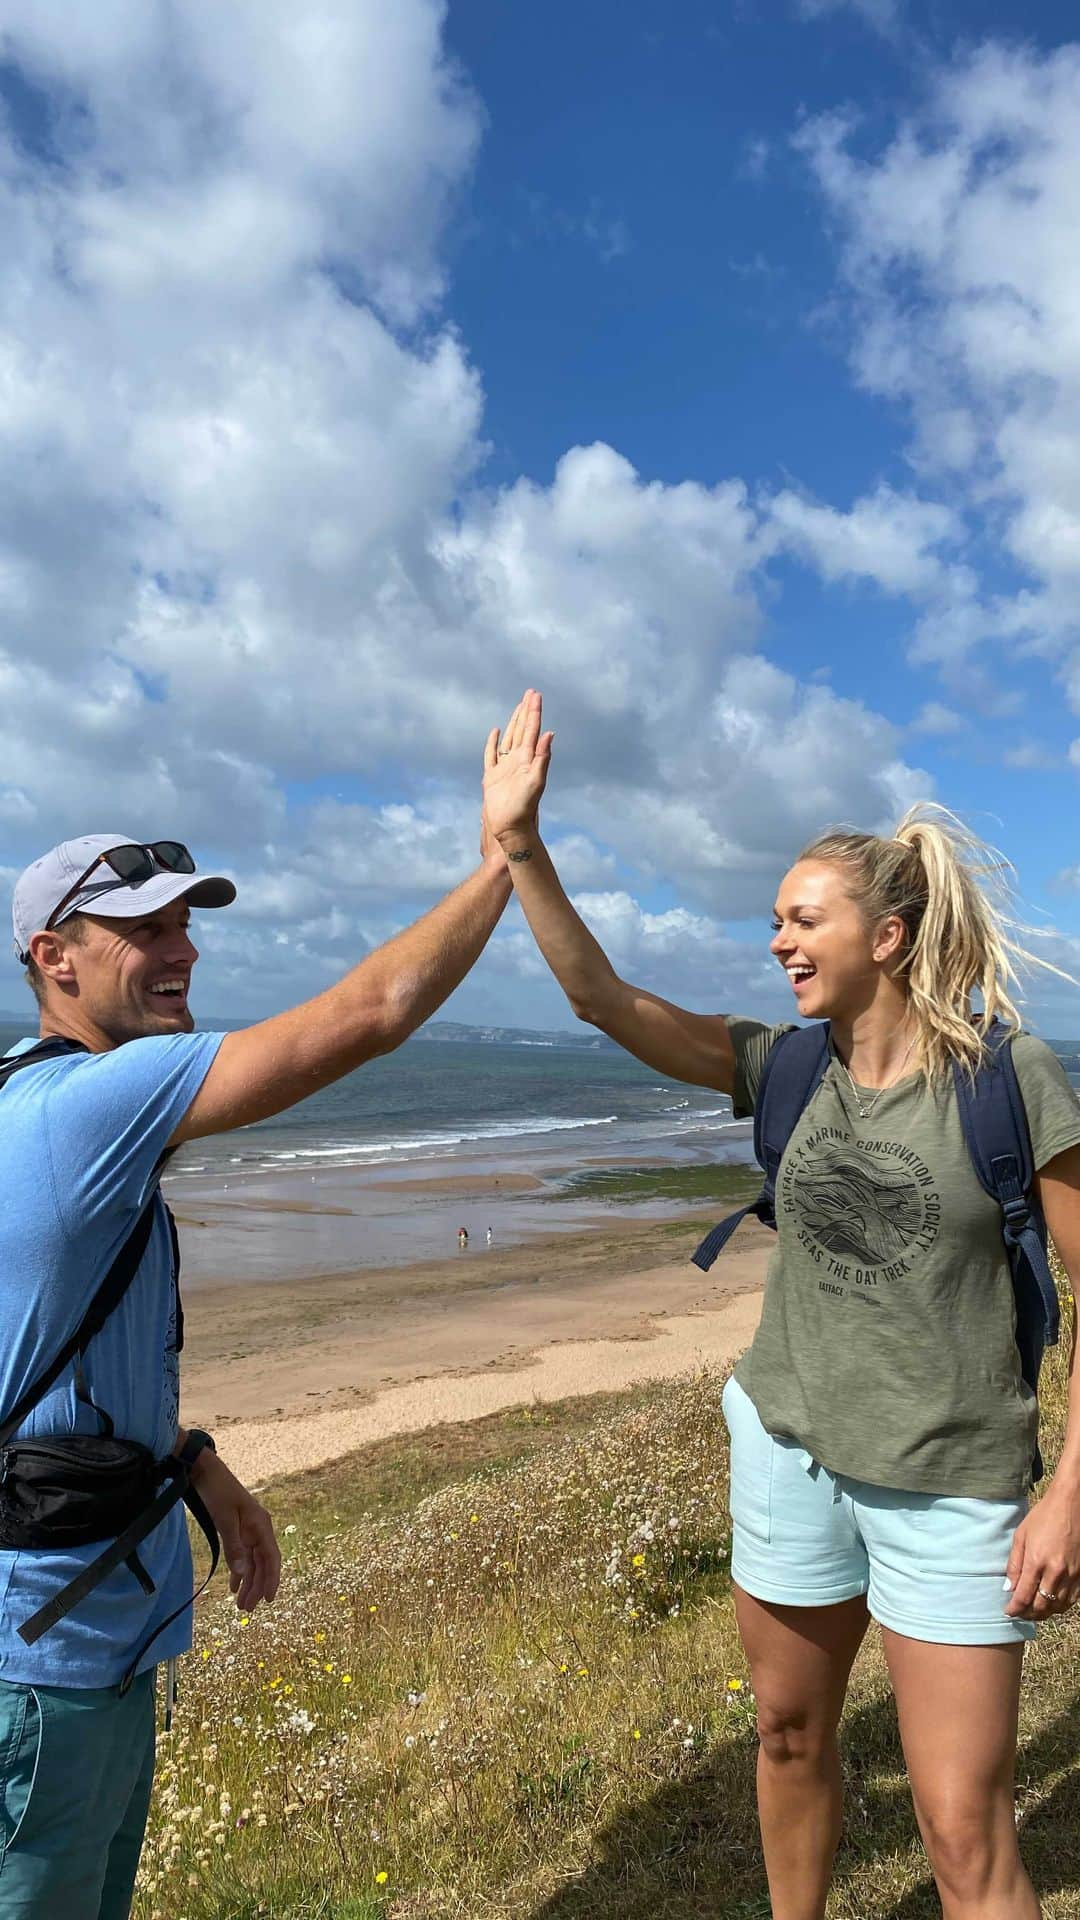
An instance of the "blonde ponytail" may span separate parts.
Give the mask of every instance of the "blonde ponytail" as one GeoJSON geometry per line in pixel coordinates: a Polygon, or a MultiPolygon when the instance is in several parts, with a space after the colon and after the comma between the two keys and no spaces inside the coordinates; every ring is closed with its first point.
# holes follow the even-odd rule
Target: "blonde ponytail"
{"type": "Polygon", "coordinates": [[[892,838],[840,830],[828,830],[804,849],[800,859],[837,862],[847,870],[849,888],[869,928],[894,915],[904,922],[908,938],[899,973],[906,982],[922,1063],[929,1079],[938,1078],[957,1060],[973,1073],[982,1061],[985,1047],[971,997],[978,992],[986,1024],[996,1018],[1015,1030],[1023,1024],[1010,990],[1019,984],[1017,967],[1035,965],[1077,985],[1071,978],[1018,943],[1016,935],[1032,935],[1012,916],[1014,870],[1004,856],[981,841],[949,810],[928,802],[908,809],[892,838]]]}

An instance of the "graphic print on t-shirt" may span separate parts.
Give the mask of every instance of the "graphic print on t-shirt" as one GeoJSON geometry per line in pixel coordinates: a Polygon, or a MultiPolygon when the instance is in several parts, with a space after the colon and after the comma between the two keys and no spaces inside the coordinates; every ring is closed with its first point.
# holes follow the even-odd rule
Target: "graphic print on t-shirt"
{"type": "Polygon", "coordinates": [[[935,1179],[920,1156],[900,1141],[855,1138],[844,1128],[823,1125],[791,1147],[782,1169],[779,1195],[782,1207],[792,1216],[801,1245],[823,1272],[818,1286],[826,1296],[874,1298],[873,1290],[910,1273],[916,1256],[930,1252],[939,1230],[941,1210],[935,1179]]]}

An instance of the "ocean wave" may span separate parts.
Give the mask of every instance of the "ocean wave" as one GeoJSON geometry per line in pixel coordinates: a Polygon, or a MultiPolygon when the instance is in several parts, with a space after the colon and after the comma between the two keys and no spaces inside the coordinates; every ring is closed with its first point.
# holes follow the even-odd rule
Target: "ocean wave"
{"type": "Polygon", "coordinates": [[[406,1136],[381,1141],[270,1151],[265,1156],[276,1161],[333,1157],[349,1154],[370,1155],[446,1148],[494,1139],[516,1138],[616,1124],[617,1115],[603,1117],[561,1118],[553,1117],[517,1122],[495,1123],[473,1130],[406,1136]]]}
{"type": "MultiPolygon", "coordinates": [[[[374,1141],[335,1142],[309,1147],[256,1148],[254,1141],[249,1154],[229,1157],[228,1166],[245,1165],[249,1171],[271,1171],[293,1165],[325,1163],[371,1165],[405,1155],[432,1158],[458,1147],[491,1141],[531,1138],[564,1132],[605,1127],[616,1124],[618,1115],[574,1117],[547,1116],[510,1122],[495,1122],[473,1129],[406,1135],[374,1141]]],[[[175,1174],[188,1174],[197,1169],[181,1165],[176,1167],[175,1174]]],[[[198,1171],[208,1170],[205,1161],[198,1171]]]]}

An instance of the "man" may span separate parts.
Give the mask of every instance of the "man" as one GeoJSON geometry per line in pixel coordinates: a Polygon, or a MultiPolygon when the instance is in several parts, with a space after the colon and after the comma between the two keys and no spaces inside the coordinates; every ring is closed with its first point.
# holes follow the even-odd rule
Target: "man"
{"type": "MultiPolygon", "coordinates": [[[[16,1431],[30,1458],[41,1435],[76,1449],[107,1430],[162,1457],[192,1458],[191,1482],[220,1529],[238,1605],[273,1599],[280,1565],[268,1517],[210,1450],[209,1437],[178,1432],[177,1307],[169,1218],[155,1192],[164,1156],[186,1141],[265,1119],[400,1043],[440,1005],[476,961],[510,896],[505,864],[497,848],[455,892],[316,999],[235,1034],[196,1034],[187,998],[197,953],[190,934],[191,908],[223,908],[236,897],[231,880],[199,874],[187,849],[173,841],[144,846],[118,834],[97,834],[54,847],[20,876],[13,900],[15,946],[40,1006],[40,1042],[22,1044],[26,1065],[0,1064],[0,1243],[0,1424],[9,1417],[68,1339],[141,1218],[150,1234],[127,1291],[78,1359],[64,1367],[16,1431]]],[[[13,1548],[3,1519],[19,1486],[0,1477],[0,1920],[122,1920],[128,1915],[154,1768],[154,1667],[190,1646],[190,1560],[182,1506],[30,1646],[26,1623],[101,1552],[101,1545],[13,1548]]]]}

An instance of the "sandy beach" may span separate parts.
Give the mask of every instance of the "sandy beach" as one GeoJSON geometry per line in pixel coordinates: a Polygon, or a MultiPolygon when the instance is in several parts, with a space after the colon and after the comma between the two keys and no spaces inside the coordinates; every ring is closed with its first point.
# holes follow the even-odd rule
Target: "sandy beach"
{"type": "MultiPolygon", "coordinates": [[[[419,1431],[445,1421],[467,1421],[512,1406],[619,1388],[727,1362],[747,1345],[757,1321],[770,1236],[751,1221],[708,1276],[690,1263],[701,1219],[621,1220],[613,1211],[575,1231],[535,1235],[522,1245],[489,1249],[482,1243],[437,1261],[244,1280],[226,1266],[217,1277],[209,1269],[209,1246],[232,1216],[225,1240],[234,1245],[237,1231],[265,1243],[283,1209],[291,1216],[290,1258],[304,1246],[295,1231],[306,1215],[320,1230],[343,1210],[341,1194],[313,1197],[296,1189],[265,1196],[250,1193],[177,1207],[186,1260],[192,1237],[204,1231],[197,1288],[188,1295],[182,1418],[215,1431],[229,1464],[251,1484],[323,1464],[371,1441],[419,1431]]],[[[439,1181],[446,1207],[462,1209],[461,1181],[439,1181]]]]}

